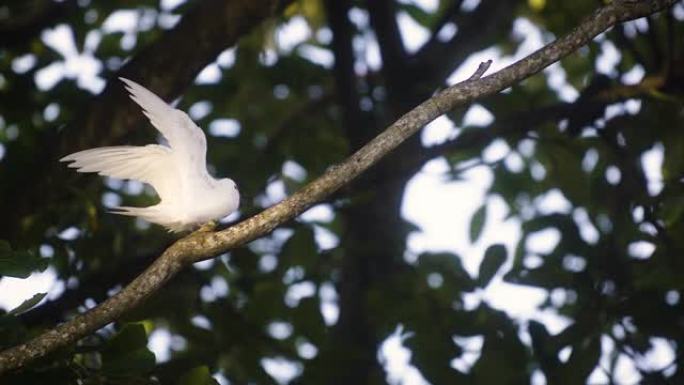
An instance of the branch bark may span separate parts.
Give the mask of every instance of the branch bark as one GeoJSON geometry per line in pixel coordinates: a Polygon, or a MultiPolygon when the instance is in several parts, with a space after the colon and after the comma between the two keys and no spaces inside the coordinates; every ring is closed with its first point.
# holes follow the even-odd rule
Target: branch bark
{"type": "Polygon", "coordinates": [[[570,33],[521,60],[495,73],[480,79],[471,79],[448,88],[422,103],[407,113],[342,163],[331,167],[321,176],[290,197],[252,217],[220,232],[197,232],[179,240],[170,247],[144,272],[119,293],[87,312],[34,338],[26,343],[0,352],[0,373],[20,367],[61,347],[72,343],[111,322],[155,292],[187,265],[207,259],[266,234],[282,223],[296,216],[312,205],[351,181],[377,162],[425,125],[447,111],[483,96],[498,92],[538,72],[584,45],[594,37],[617,23],[653,14],[673,4],[677,0],[630,1],[622,0],[598,9],[570,33]]]}

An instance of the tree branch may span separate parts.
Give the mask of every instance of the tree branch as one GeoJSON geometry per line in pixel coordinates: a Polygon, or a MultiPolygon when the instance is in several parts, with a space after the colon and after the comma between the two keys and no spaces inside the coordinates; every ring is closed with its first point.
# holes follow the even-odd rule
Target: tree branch
{"type": "Polygon", "coordinates": [[[414,108],[342,163],[331,167],[321,176],[287,199],[238,224],[218,232],[196,232],[174,243],[144,272],[119,293],[87,312],[38,336],[26,343],[0,352],[0,373],[23,366],[32,360],[44,356],[58,348],[72,343],[111,322],[161,288],[163,284],[189,264],[207,259],[269,233],[278,225],[296,216],[312,205],[346,184],[369,168],[426,124],[455,107],[472,101],[477,98],[498,92],[538,72],[584,45],[594,37],[617,23],[649,15],[672,5],[676,0],[653,0],[634,2],[615,2],[599,9],[567,35],[535,52],[527,57],[489,76],[476,80],[468,80],[448,88],[414,108]]]}
{"type": "Polygon", "coordinates": [[[368,125],[364,118],[364,114],[360,107],[360,100],[357,79],[354,69],[354,53],[352,43],[354,35],[354,28],[348,16],[351,5],[350,0],[326,0],[324,3],[329,24],[333,34],[331,45],[335,60],[334,65],[335,86],[336,96],[342,108],[342,120],[347,138],[354,149],[364,144],[363,134],[368,135],[368,125]]]}
{"type": "Polygon", "coordinates": [[[380,52],[383,64],[383,72],[386,73],[390,84],[403,84],[407,82],[394,82],[395,79],[400,79],[404,72],[406,58],[406,54],[399,29],[394,1],[388,0],[368,0],[367,7],[369,12],[371,24],[375,32],[380,48],[380,52]]]}
{"type": "Polygon", "coordinates": [[[521,134],[533,130],[542,123],[550,121],[558,121],[562,119],[581,114],[581,110],[601,106],[631,98],[644,97],[657,91],[665,85],[665,75],[657,75],[646,77],[640,83],[633,85],[618,85],[599,92],[590,98],[583,100],[577,100],[571,103],[563,102],[536,108],[532,110],[521,111],[512,115],[497,120],[488,126],[477,130],[466,131],[457,137],[435,145],[424,148],[422,152],[415,157],[416,168],[430,160],[457,151],[471,149],[475,147],[482,147],[497,137],[505,137],[511,134],[521,134]]]}
{"type": "Polygon", "coordinates": [[[115,269],[105,268],[90,273],[80,280],[77,288],[68,288],[56,299],[50,300],[23,313],[18,316],[22,324],[29,328],[52,323],[58,323],[64,320],[68,310],[78,307],[88,298],[92,298],[96,301],[105,300],[109,291],[117,285],[123,285],[138,276],[156,258],[157,254],[147,254],[143,255],[137,255],[118,264],[115,269]]]}

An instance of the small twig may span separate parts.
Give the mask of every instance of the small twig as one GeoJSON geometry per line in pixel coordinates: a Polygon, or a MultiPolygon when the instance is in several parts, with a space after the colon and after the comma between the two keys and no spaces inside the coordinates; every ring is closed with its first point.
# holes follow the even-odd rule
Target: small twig
{"type": "Polygon", "coordinates": [[[492,63],[491,59],[485,62],[481,62],[478,67],[476,71],[466,80],[471,81],[476,80],[481,78],[484,74],[490,67],[492,63]]]}

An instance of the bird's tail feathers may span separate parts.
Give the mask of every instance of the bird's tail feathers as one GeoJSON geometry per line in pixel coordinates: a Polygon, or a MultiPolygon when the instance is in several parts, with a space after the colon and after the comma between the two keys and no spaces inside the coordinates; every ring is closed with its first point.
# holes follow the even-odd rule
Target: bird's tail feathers
{"type": "Polygon", "coordinates": [[[171,232],[178,233],[187,230],[187,226],[175,220],[171,219],[168,215],[164,213],[164,210],[160,210],[158,206],[142,207],[118,206],[108,210],[109,213],[128,216],[139,217],[149,222],[158,224],[163,226],[171,232]]]}

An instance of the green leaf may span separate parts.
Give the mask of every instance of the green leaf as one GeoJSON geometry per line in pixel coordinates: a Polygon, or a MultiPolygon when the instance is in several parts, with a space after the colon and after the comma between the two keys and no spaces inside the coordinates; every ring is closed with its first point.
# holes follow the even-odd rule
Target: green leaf
{"type": "Polygon", "coordinates": [[[0,315],[0,350],[19,344],[25,341],[27,337],[27,332],[25,327],[20,320],[14,315],[9,313],[0,315]]]}
{"type": "Polygon", "coordinates": [[[601,355],[601,344],[599,336],[593,336],[580,339],[573,345],[572,353],[566,364],[564,373],[567,378],[572,380],[567,383],[586,383],[588,377],[597,365],[601,355]]]}
{"type": "Polygon", "coordinates": [[[303,226],[295,231],[295,232],[287,241],[283,246],[282,255],[282,260],[287,260],[294,265],[300,265],[308,269],[316,264],[319,259],[319,255],[315,239],[314,233],[312,228],[308,226],[303,226]]]}
{"type": "Polygon", "coordinates": [[[147,343],[147,337],[145,329],[142,323],[133,323],[125,325],[111,340],[109,340],[103,351],[103,355],[108,355],[115,356],[139,348],[145,347],[147,343]]]}
{"type": "Polygon", "coordinates": [[[424,27],[430,27],[434,20],[435,19],[434,14],[426,12],[421,8],[415,5],[411,4],[402,4],[403,10],[407,12],[413,19],[424,27]]]}
{"type": "Polygon", "coordinates": [[[529,383],[527,364],[529,358],[527,349],[517,337],[517,330],[513,320],[506,317],[502,317],[496,320],[496,330],[491,330],[485,336],[484,344],[481,350],[481,356],[473,366],[470,373],[477,380],[476,384],[518,384],[529,383]]]}
{"type": "Polygon", "coordinates": [[[31,273],[37,270],[42,271],[48,266],[46,260],[31,252],[22,250],[13,250],[8,242],[4,240],[0,240],[0,276],[6,276],[18,278],[26,278],[31,275],[31,273]]]}
{"type": "Polygon", "coordinates": [[[471,243],[475,243],[481,235],[485,223],[487,211],[487,205],[485,202],[473,215],[471,219],[470,226],[470,232],[469,234],[471,243]]]}
{"type": "Polygon", "coordinates": [[[146,348],[127,352],[126,354],[125,354],[103,362],[102,371],[111,374],[130,375],[147,372],[153,369],[156,363],[156,358],[153,352],[152,352],[146,348]]]}
{"type": "Polygon", "coordinates": [[[103,361],[102,370],[109,373],[123,375],[127,375],[149,371],[153,368],[156,362],[155,355],[147,347],[147,336],[143,324],[138,323],[125,325],[123,329],[108,342],[101,352],[103,361]]]}
{"type": "Polygon", "coordinates": [[[444,291],[448,292],[450,296],[457,295],[459,291],[470,291],[475,289],[476,285],[462,265],[461,258],[455,254],[443,252],[444,253],[424,253],[419,256],[418,263],[418,267],[427,275],[431,273],[440,273],[443,277],[444,281],[441,287],[444,291]]]}
{"type": "Polygon", "coordinates": [[[485,287],[495,275],[507,259],[507,251],[504,245],[500,244],[495,244],[488,247],[485,252],[483,260],[480,265],[477,282],[481,287],[485,287]]]}
{"type": "Polygon", "coordinates": [[[320,311],[321,304],[318,295],[301,299],[297,307],[293,309],[293,313],[292,322],[296,329],[301,331],[302,335],[315,344],[320,344],[324,342],[326,337],[326,327],[325,322],[320,311]]]}
{"type": "Polygon", "coordinates": [[[434,383],[468,383],[459,371],[454,370],[450,365],[451,357],[455,357],[460,356],[463,352],[461,347],[454,343],[451,338],[444,338],[445,331],[437,327],[433,327],[421,331],[406,340],[405,344],[413,353],[412,360],[412,364],[417,365],[427,376],[434,383]]]}
{"type": "Polygon", "coordinates": [[[36,305],[45,297],[47,293],[38,293],[33,296],[25,301],[17,307],[9,312],[9,314],[16,315],[20,314],[30,309],[36,305]]]}
{"type": "Polygon", "coordinates": [[[180,378],[177,384],[180,385],[217,385],[218,383],[212,376],[207,366],[200,366],[192,369],[183,374],[180,378]]]}

